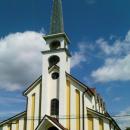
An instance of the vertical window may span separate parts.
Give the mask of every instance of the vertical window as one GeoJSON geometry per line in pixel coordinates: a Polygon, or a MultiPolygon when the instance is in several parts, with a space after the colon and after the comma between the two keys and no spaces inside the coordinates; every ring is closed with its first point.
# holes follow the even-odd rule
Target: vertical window
{"type": "Polygon", "coordinates": [[[67,109],[66,107],[66,112],[67,118],[66,116],[67,120],[66,124],[67,122],[66,126],[68,130],[70,130],[70,81],[67,80],[67,84],[66,88],[67,86],[66,91],[66,105],[67,109]]]}
{"type": "Polygon", "coordinates": [[[90,114],[87,115],[88,123],[88,130],[93,130],[93,116],[90,114]]]}
{"type": "Polygon", "coordinates": [[[31,130],[34,130],[34,122],[35,110],[35,94],[32,95],[32,99],[31,112],[31,130]]]}
{"type": "Polygon", "coordinates": [[[52,99],[51,102],[51,115],[59,115],[59,100],[57,99],[52,99]]]}
{"type": "Polygon", "coordinates": [[[76,92],[76,130],[80,130],[80,93],[77,89],[76,92]]]}
{"type": "Polygon", "coordinates": [[[103,120],[99,118],[99,130],[104,130],[104,125],[103,120]]]}
{"type": "Polygon", "coordinates": [[[19,130],[19,121],[16,121],[16,130],[19,130]]]}

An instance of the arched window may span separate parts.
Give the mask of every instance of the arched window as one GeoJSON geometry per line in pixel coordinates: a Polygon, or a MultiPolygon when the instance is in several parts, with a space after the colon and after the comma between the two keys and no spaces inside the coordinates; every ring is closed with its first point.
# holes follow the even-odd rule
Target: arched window
{"type": "Polygon", "coordinates": [[[60,58],[58,56],[54,55],[50,57],[48,61],[49,61],[49,67],[53,67],[52,66],[57,64],[60,60],[60,58]]]}
{"type": "Polygon", "coordinates": [[[59,100],[57,99],[52,99],[51,102],[51,115],[59,115],[59,100]]]}
{"type": "Polygon", "coordinates": [[[54,42],[53,40],[50,44],[50,48],[51,50],[58,49],[60,46],[60,41],[56,40],[54,42]]]}

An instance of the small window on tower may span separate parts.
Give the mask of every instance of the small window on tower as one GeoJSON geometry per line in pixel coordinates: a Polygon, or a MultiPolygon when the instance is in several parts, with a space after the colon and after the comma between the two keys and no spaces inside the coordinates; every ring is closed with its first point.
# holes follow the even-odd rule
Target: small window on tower
{"type": "Polygon", "coordinates": [[[57,72],[53,72],[55,73],[52,73],[51,77],[52,75],[52,79],[54,79],[54,80],[59,78],[59,73],[57,72]]]}
{"type": "Polygon", "coordinates": [[[51,115],[59,115],[59,100],[57,99],[52,99],[51,102],[51,115]]]}
{"type": "Polygon", "coordinates": [[[57,40],[50,43],[50,49],[53,50],[58,49],[60,46],[60,41],[57,40]]]}

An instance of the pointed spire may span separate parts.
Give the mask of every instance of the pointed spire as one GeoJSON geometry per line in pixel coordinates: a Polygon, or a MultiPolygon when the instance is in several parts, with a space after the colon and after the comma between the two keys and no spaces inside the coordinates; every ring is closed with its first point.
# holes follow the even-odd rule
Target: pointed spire
{"type": "Polygon", "coordinates": [[[61,0],[53,0],[53,10],[51,20],[50,34],[52,34],[63,33],[64,31],[63,17],[62,10],[62,4],[61,0]]]}

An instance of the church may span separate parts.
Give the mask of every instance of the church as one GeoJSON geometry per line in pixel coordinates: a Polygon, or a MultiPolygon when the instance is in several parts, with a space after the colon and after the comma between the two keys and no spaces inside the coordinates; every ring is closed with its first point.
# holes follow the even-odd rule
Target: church
{"type": "Polygon", "coordinates": [[[27,100],[26,106],[26,110],[0,123],[0,130],[121,130],[116,122],[109,114],[106,109],[104,100],[102,98],[96,91],[96,89],[90,87],[84,84],[70,74],[71,55],[69,49],[70,41],[68,37],[64,31],[63,17],[62,10],[62,0],[53,0],[53,9],[51,18],[50,33],[42,38],[46,41],[45,47],[41,54],[43,63],[42,68],[42,75],[27,88],[23,93],[27,100]]]}

